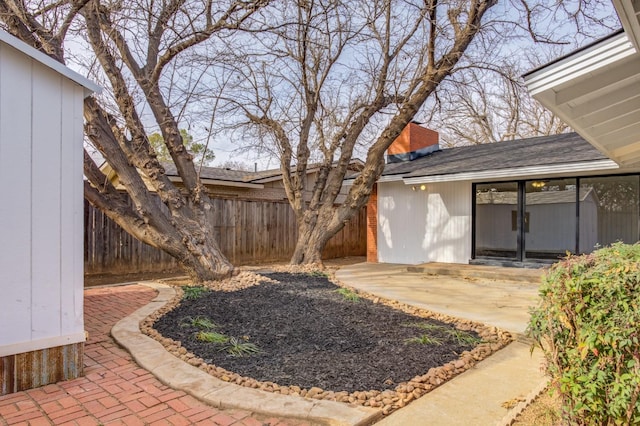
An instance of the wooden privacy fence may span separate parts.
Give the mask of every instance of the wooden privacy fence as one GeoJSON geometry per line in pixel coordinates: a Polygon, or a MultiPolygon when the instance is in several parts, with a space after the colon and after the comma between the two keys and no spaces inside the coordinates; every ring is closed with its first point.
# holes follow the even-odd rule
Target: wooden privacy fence
{"type": "MultiPolygon", "coordinates": [[[[234,265],[289,260],[295,247],[297,230],[294,213],[287,201],[259,201],[235,199],[213,198],[210,214],[210,221],[213,231],[222,251],[234,265]]],[[[125,231],[103,213],[92,206],[85,200],[85,247],[84,256],[85,274],[115,274],[149,272],[176,271],[180,270],[178,264],[171,256],[136,239],[125,231]]],[[[363,208],[344,228],[329,241],[323,252],[323,258],[327,259],[348,256],[364,256],[366,252],[366,212],[363,208]]]]}

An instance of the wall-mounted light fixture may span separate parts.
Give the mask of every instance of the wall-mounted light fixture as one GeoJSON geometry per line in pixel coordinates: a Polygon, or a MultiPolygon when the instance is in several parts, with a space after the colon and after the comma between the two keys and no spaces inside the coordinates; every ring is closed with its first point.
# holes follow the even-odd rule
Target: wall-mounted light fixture
{"type": "Polygon", "coordinates": [[[532,181],[531,183],[532,187],[538,189],[543,187],[547,184],[543,181],[532,181]]]}
{"type": "MultiPolygon", "coordinates": [[[[419,188],[421,191],[425,191],[426,190],[426,186],[427,185],[423,184],[419,186],[419,188]]],[[[417,191],[418,189],[418,187],[414,185],[414,186],[411,187],[412,191],[417,191]]]]}

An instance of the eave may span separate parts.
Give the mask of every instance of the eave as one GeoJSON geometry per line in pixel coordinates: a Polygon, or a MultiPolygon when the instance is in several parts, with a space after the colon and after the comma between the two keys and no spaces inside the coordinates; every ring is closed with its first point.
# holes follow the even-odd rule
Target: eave
{"type": "Polygon", "coordinates": [[[637,0],[611,0],[617,12],[622,25],[631,40],[634,44],[636,50],[640,52],[640,2],[637,0]]]}
{"type": "Polygon", "coordinates": [[[488,181],[509,180],[532,179],[543,177],[556,177],[582,175],[596,174],[604,172],[621,171],[620,165],[611,160],[604,160],[538,166],[485,170],[462,173],[411,177],[402,179],[406,185],[412,185],[416,184],[461,181],[488,181]]]}
{"type": "Polygon", "coordinates": [[[32,47],[0,28],[0,41],[1,41],[28,56],[34,60],[64,76],[84,88],[84,96],[87,97],[94,93],[98,94],[102,92],[102,88],[90,80],[73,71],[61,63],[32,47]]]}
{"type": "Polygon", "coordinates": [[[640,51],[640,2],[636,0],[614,0],[613,2],[623,24],[624,32],[608,38],[534,71],[524,76],[526,86],[533,97],[569,125],[585,139],[604,154],[621,165],[635,164],[640,162],[640,51]]]}

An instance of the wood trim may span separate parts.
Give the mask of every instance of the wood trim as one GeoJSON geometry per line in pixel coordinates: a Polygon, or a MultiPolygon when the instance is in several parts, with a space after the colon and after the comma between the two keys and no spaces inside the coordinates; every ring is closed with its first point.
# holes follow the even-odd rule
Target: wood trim
{"type": "Polygon", "coordinates": [[[0,346],[0,357],[2,357],[54,347],[84,342],[86,337],[84,332],[75,333],[63,336],[58,336],[21,342],[10,344],[0,346]]]}

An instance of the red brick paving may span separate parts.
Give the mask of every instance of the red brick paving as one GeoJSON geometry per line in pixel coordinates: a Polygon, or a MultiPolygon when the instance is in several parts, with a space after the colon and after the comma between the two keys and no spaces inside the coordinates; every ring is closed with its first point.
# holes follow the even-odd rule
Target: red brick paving
{"type": "Polygon", "coordinates": [[[119,425],[131,426],[142,425],[164,425],[171,426],[196,425],[271,426],[306,425],[306,423],[271,418],[267,419],[257,417],[240,410],[221,410],[206,405],[181,391],[174,390],[160,383],[152,374],[138,366],[126,351],[117,346],[110,336],[110,330],[115,323],[155,298],[155,291],[141,285],[85,289],[85,327],[90,336],[85,346],[85,377],[0,397],[0,425],[68,425],[72,426],[119,425]]]}

